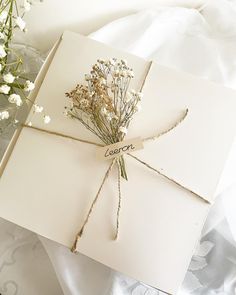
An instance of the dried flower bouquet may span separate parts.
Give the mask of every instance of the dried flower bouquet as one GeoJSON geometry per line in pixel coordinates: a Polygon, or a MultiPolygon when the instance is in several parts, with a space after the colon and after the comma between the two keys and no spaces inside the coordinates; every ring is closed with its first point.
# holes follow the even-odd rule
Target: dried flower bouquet
{"type": "MultiPolygon", "coordinates": [[[[98,137],[103,143],[107,145],[122,141],[123,141],[128,131],[128,128],[134,116],[140,109],[140,101],[142,97],[142,94],[133,90],[129,90],[130,82],[134,75],[133,70],[127,66],[127,62],[123,60],[118,61],[117,59],[113,58],[106,61],[101,59],[97,60],[97,64],[93,65],[92,70],[85,78],[87,85],[82,85],[78,84],[74,90],[66,94],[71,99],[71,107],[66,107],[66,114],[70,117],[79,120],[84,126],[98,137]]],[[[123,156],[120,156],[118,162],[122,177],[127,180],[128,179],[123,156]]]]}

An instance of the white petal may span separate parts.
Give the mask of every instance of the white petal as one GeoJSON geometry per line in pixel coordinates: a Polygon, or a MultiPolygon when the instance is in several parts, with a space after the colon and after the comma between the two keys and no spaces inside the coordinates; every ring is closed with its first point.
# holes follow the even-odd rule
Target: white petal
{"type": "Polygon", "coordinates": [[[8,74],[3,75],[3,79],[6,83],[10,83],[9,84],[14,82],[15,78],[11,73],[6,73],[8,74]]]}
{"type": "Polygon", "coordinates": [[[3,84],[5,85],[1,85],[0,88],[0,93],[7,94],[8,94],[11,88],[7,85],[3,84]]]}
{"type": "Polygon", "coordinates": [[[20,17],[18,16],[15,21],[16,24],[20,29],[21,30],[23,31],[25,28],[26,24],[24,20],[20,17]]]}
{"type": "Polygon", "coordinates": [[[48,115],[45,115],[44,118],[44,123],[46,124],[50,123],[51,119],[48,115]]]}

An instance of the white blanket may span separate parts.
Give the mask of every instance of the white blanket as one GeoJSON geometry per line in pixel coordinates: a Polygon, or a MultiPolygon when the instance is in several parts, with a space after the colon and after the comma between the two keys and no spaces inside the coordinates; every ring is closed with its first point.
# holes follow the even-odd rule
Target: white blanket
{"type": "MultiPolygon", "coordinates": [[[[95,39],[146,58],[155,60],[161,64],[186,71],[196,75],[236,89],[236,5],[234,1],[218,0],[213,0],[199,10],[183,8],[161,8],[157,10],[144,11],[112,22],[90,36],[95,39]]],[[[161,293],[114,271],[81,255],[72,255],[66,248],[40,237],[41,244],[35,235],[1,220],[0,225],[0,292],[4,295],[39,295],[61,295],[156,295],[161,293]],[[50,264],[43,249],[42,244],[46,250],[52,264],[50,264]]],[[[202,234],[201,242],[191,263],[181,290],[178,295],[212,295],[216,294],[232,295],[236,293],[236,213],[236,145],[235,145],[223,176],[218,192],[219,196],[211,211],[202,234]]]]}

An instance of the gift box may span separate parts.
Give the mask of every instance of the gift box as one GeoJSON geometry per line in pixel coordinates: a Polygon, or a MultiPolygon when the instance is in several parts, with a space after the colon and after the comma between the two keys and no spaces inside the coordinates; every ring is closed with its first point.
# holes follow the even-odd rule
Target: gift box
{"type": "MultiPolygon", "coordinates": [[[[142,110],[136,114],[130,125],[126,136],[127,142],[124,151],[128,180],[120,179],[120,188],[117,184],[117,169],[111,170],[87,223],[86,228],[76,244],[76,250],[83,254],[112,268],[169,294],[176,294],[182,282],[209,210],[214,201],[222,172],[236,134],[236,93],[232,90],[165,67],[111,47],[72,32],[65,32],[50,53],[36,81],[36,87],[31,95],[31,100],[44,107],[51,118],[50,124],[45,125],[40,117],[31,110],[27,122],[32,121],[34,128],[23,126],[15,134],[1,163],[0,196],[0,216],[38,234],[71,248],[91,205],[112,160],[96,156],[105,152],[89,142],[94,142],[101,146],[101,141],[78,122],[70,119],[64,115],[64,108],[68,103],[65,93],[74,88],[77,83],[84,84],[84,74],[88,72],[97,59],[124,58],[133,69],[135,76],[131,83],[131,87],[136,90],[142,89],[142,110]],[[120,206],[119,219],[119,236],[114,241],[114,229],[117,225],[117,206],[120,206]],[[126,148],[133,143],[138,145],[137,149],[127,154],[126,148]],[[184,112],[186,116],[176,128],[172,128],[173,122],[179,122],[184,112]],[[136,139],[143,141],[141,145],[137,144],[136,139]],[[118,191],[122,194],[121,204],[118,191]],[[79,138],[87,142],[72,139],[79,138]]],[[[112,149],[121,152],[122,145],[112,149]]]]}

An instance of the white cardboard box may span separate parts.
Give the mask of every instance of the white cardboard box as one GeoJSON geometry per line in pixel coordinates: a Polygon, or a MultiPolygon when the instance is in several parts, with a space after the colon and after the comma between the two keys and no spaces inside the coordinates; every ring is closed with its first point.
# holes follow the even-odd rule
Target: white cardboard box
{"type": "MultiPolygon", "coordinates": [[[[147,77],[143,91],[142,111],[137,115],[130,127],[127,138],[147,137],[165,129],[176,120],[184,109],[189,108],[189,114],[182,124],[158,140],[145,144],[145,149],[133,153],[203,198],[199,198],[190,192],[155,174],[129,157],[126,158],[129,181],[122,181],[122,193],[123,197],[121,215],[120,235],[117,241],[113,239],[118,198],[117,189],[116,171],[109,177],[83,236],[80,241],[78,251],[108,266],[165,292],[175,295],[182,282],[209,209],[214,200],[218,183],[236,133],[236,95],[235,91],[153,63],[147,77]]],[[[97,160],[95,156],[95,147],[63,138],[24,128],[16,133],[1,164],[0,195],[0,216],[70,248],[106,171],[108,163],[97,160]]],[[[86,139],[96,141],[95,137],[80,124],[65,117],[63,113],[67,100],[64,94],[74,88],[76,84],[84,82],[84,74],[89,72],[92,64],[99,58],[125,58],[134,70],[135,78],[131,88],[139,89],[147,72],[150,62],[71,32],[65,32],[52,51],[39,74],[31,99],[36,99],[38,105],[43,105],[52,118],[50,125],[44,125],[42,119],[30,113],[28,120],[32,120],[34,126],[56,131],[86,139]]]]}

